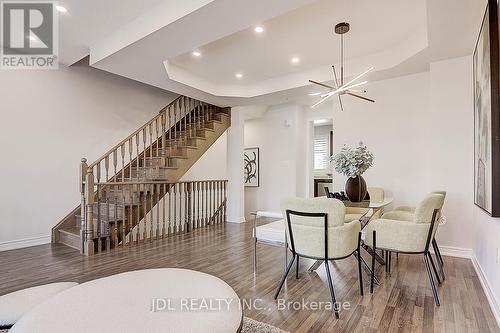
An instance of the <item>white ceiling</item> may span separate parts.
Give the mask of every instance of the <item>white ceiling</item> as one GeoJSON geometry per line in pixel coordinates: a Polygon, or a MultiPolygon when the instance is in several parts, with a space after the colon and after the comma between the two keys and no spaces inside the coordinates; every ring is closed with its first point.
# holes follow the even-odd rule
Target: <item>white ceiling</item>
{"type": "Polygon", "coordinates": [[[311,79],[322,81],[331,80],[331,64],[337,62],[339,50],[338,37],[332,33],[334,24],[345,20],[352,24],[346,43],[348,73],[355,74],[368,66],[374,65],[377,71],[370,76],[369,80],[378,80],[427,70],[430,62],[471,54],[485,5],[485,0],[343,0],[251,0],[134,0],[66,0],[63,4],[70,11],[60,18],[60,58],[62,63],[71,64],[90,53],[92,66],[97,68],[181,94],[187,95],[220,105],[276,104],[288,101],[312,102],[307,93],[314,89],[306,80],[311,79]],[[258,24],[265,26],[265,33],[256,36],[252,28],[258,24]],[[197,48],[203,52],[202,57],[194,60],[189,53],[197,48]],[[300,65],[290,65],[291,56],[301,57],[300,65]],[[246,74],[242,80],[236,80],[233,74],[238,71],[246,74]]]}
{"type": "Polygon", "coordinates": [[[91,46],[97,43],[103,38],[130,22],[137,18],[138,14],[145,13],[151,8],[155,7],[161,4],[165,0],[121,0],[117,1],[101,0],[66,0],[58,2],[62,5],[69,11],[65,14],[60,14],[59,22],[60,54],[60,62],[67,65],[72,64],[81,59],[89,54],[91,46]]]}
{"type": "Polygon", "coordinates": [[[347,59],[358,58],[392,49],[420,31],[425,32],[427,26],[425,2],[412,0],[381,0],[377,1],[367,0],[350,1],[340,0],[321,0],[259,24],[266,29],[263,33],[256,33],[251,27],[198,48],[202,52],[202,57],[194,57],[191,52],[169,59],[169,65],[178,67],[217,86],[232,85],[246,86],[257,84],[267,80],[300,72],[313,70],[322,65],[328,67],[340,60],[339,47],[340,37],[333,32],[334,25],[347,19],[351,26],[351,30],[345,37],[345,55],[347,59]],[[301,61],[297,64],[291,63],[291,57],[299,57],[301,61]],[[245,74],[242,79],[235,78],[236,71],[245,74]]]}

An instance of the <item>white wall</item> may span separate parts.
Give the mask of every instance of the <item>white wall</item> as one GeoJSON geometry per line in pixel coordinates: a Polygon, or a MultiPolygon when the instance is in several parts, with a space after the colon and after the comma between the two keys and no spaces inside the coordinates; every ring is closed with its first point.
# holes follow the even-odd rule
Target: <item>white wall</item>
{"type": "MultiPolygon", "coordinates": [[[[344,106],[344,111],[339,111],[338,107],[334,105],[333,117],[334,137],[334,152],[338,152],[344,145],[355,146],[361,141],[375,154],[374,165],[363,176],[369,186],[378,186],[384,188],[389,196],[393,196],[398,204],[413,204],[430,191],[422,180],[427,177],[426,161],[424,152],[426,148],[423,143],[428,130],[427,117],[429,110],[428,96],[429,92],[429,73],[420,74],[371,83],[367,88],[370,97],[377,101],[373,104],[348,97],[343,98],[344,106]]],[[[343,190],[347,178],[334,172],[334,189],[343,190]]]]}
{"type": "Polygon", "coordinates": [[[85,156],[91,162],[155,115],[176,96],[168,92],[103,72],[85,67],[62,67],[56,71],[2,71],[0,77],[1,101],[0,140],[2,147],[0,206],[0,249],[11,248],[25,243],[15,241],[34,237],[30,244],[49,241],[50,229],[79,204],[78,173],[80,159],[85,156]]]}
{"type": "Polygon", "coordinates": [[[244,131],[244,142],[245,148],[260,147],[260,187],[245,187],[245,214],[248,218],[249,212],[257,210],[280,211],[280,199],[287,196],[305,196],[307,180],[305,176],[307,171],[307,163],[304,157],[307,153],[307,141],[303,139],[308,131],[304,108],[298,105],[288,104],[270,107],[262,118],[246,121],[244,131]]]}
{"type": "Polygon", "coordinates": [[[491,302],[495,310],[497,317],[497,321],[500,326],[500,264],[498,254],[500,243],[500,218],[492,218],[485,213],[479,207],[473,207],[473,225],[476,230],[475,236],[474,255],[480,270],[488,282],[485,288],[490,291],[490,296],[493,301],[491,302]]]}
{"type": "Polygon", "coordinates": [[[181,177],[180,181],[209,180],[223,180],[227,179],[227,134],[225,131],[188,171],[181,177]]]}
{"type": "MultiPolygon", "coordinates": [[[[473,121],[471,87],[470,58],[466,57],[432,64],[429,72],[371,83],[367,88],[369,95],[375,99],[377,103],[371,104],[361,101],[345,98],[345,112],[334,111],[335,152],[339,150],[344,144],[355,145],[360,141],[364,142],[375,155],[374,166],[363,175],[369,186],[382,186],[394,200],[394,205],[408,204],[415,205],[430,191],[441,189],[449,192],[443,212],[449,222],[439,230],[438,237],[441,245],[473,249],[474,239],[470,236],[473,231],[472,214],[472,151],[473,121]]],[[[334,172],[334,187],[342,190],[346,178],[334,172]]]]}
{"type": "Polygon", "coordinates": [[[473,139],[474,123],[472,87],[472,61],[470,57],[461,58],[432,63],[430,69],[430,102],[431,106],[427,121],[435,125],[430,126],[425,145],[430,149],[430,159],[428,159],[428,185],[438,189],[445,189],[448,193],[444,213],[449,223],[442,227],[439,233],[439,241],[444,245],[473,249],[474,245],[473,237],[475,226],[473,220],[473,139]]]}
{"type": "Polygon", "coordinates": [[[244,179],[244,165],[243,161],[244,137],[244,122],[245,114],[248,109],[247,107],[237,107],[231,109],[231,125],[227,132],[228,143],[227,146],[227,164],[228,184],[227,193],[228,197],[226,222],[237,223],[241,223],[245,222],[245,195],[243,183],[244,179]]]}

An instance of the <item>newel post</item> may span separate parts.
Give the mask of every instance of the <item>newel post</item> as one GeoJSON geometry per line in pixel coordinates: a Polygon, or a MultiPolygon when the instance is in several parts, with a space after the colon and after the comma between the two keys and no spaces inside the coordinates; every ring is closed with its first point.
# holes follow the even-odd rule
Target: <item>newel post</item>
{"type": "Polygon", "coordinates": [[[87,160],[86,158],[82,158],[81,160],[79,172],[79,185],[80,189],[79,189],[81,197],[80,218],[80,238],[81,242],[80,249],[82,254],[84,253],[85,235],[85,229],[86,221],[85,223],[86,213],[86,199],[85,195],[86,189],[85,191],[86,185],[85,187],[86,181],[86,174],[88,169],[87,160]]]}
{"type": "Polygon", "coordinates": [[[84,254],[89,256],[94,254],[94,244],[93,240],[94,236],[94,220],[93,215],[94,193],[94,176],[91,168],[87,168],[85,175],[85,192],[84,194],[86,207],[85,212],[85,227],[84,234],[85,232],[84,243],[84,254]]]}

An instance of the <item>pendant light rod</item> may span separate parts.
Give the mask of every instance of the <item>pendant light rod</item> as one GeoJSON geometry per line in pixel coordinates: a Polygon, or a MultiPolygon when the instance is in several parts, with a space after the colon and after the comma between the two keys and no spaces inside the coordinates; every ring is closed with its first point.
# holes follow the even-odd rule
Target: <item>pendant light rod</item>
{"type": "Polygon", "coordinates": [[[343,44],[344,46],[343,33],[341,36],[341,74],[340,72],[341,80],[341,85],[344,85],[344,59],[343,44]]]}

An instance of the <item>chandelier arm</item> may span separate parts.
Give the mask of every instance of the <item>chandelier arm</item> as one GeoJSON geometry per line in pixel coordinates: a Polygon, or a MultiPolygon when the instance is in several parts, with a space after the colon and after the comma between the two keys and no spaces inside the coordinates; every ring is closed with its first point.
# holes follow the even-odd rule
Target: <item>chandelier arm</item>
{"type": "Polygon", "coordinates": [[[333,87],[319,82],[311,80],[309,80],[309,82],[314,84],[318,85],[331,89],[337,89],[333,87]]]}
{"type": "Polygon", "coordinates": [[[339,88],[337,89],[332,91],[324,94],[320,95],[320,97],[328,97],[343,91],[348,89],[346,88],[339,88]]]}
{"type": "Polygon", "coordinates": [[[342,90],[350,90],[352,88],[364,85],[368,83],[368,81],[364,80],[366,81],[364,81],[354,84],[347,86],[346,84],[343,88],[342,86],[342,90]]]}
{"type": "Polygon", "coordinates": [[[333,64],[332,67],[334,78],[335,83],[336,87],[334,88],[338,89],[339,85],[340,87],[336,72],[335,66],[333,64]]]}
{"type": "Polygon", "coordinates": [[[359,98],[373,103],[375,102],[375,100],[368,98],[352,93],[348,91],[346,93],[351,96],[359,98]]]}
{"type": "Polygon", "coordinates": [[[369,72],[374,69],[374,67],[370,67],[369,69],[360,74],[350,81],[344,85],[342,86],[348,86],[359,79],[360,78],[365,75],[369,72]]]}
{"type": "Polygon", "coordinates": [[[329,95],[323,98],[319,101],[310,107],[313,108],[322,103],[331,97],[334,94],[327,94],[329,95]]]}
{"type": "Polygon", "coordinates": [[[338,95],[339,102],[341,111],[344,111],[343,107],[342,98],[341,100],[341,95],[338,95]]]}

